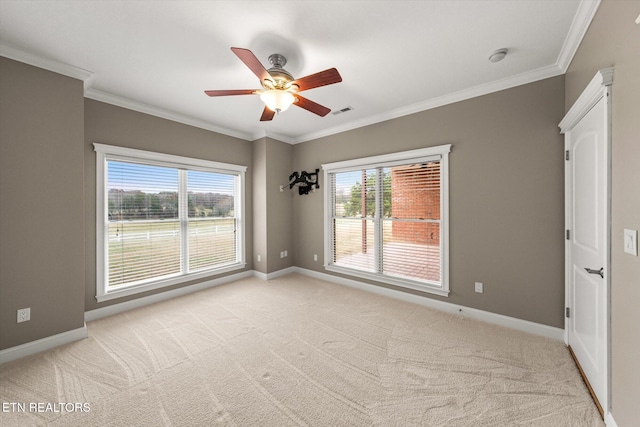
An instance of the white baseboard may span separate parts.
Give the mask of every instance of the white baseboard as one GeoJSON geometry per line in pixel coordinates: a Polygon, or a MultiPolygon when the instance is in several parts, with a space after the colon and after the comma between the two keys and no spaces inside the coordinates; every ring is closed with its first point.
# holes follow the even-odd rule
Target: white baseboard
{"type": "Polygon", "coordinates": [[[253,275],[258,278],[265,281],[271,280],[289,274],[297,272],[297,267],[292,267],[294,266],[283,269],[270,273],[264,273],[256,271],[253,272],[253,275]]]}
{"type": "MultiPolygon", "coordinates": [[[[447,312],[550,338],[563,341],[565,330],[524,320],[458,305],[366,283],[297,267],[289,267],[267,274],[250,270],[189,286],[85,312],[85,322],[95,320],[154,303],[184,295],[245,278],[254,276],[266,281],[274,279],[292,273],[296,273],[339,284],[447,312]]],[[[0,351],[0,364],[43,351],[87,337],[87,325],[83,327],[0,351]]],[[[617,427],[610,412],[605,419],[607,426],[617,427]]]]}
{"type": "MultiPolygon", "coordinates": [[[[85,322],[95,320],[112,315],[172,298],[188,294],[241,279],[253,276],[254,271],[243,272],[204,282],[194,285],[176,289],[133,300],[132,300],[85,312],[85,322]]],[[[75,341],[86,338],[88,335],[86,324],[80,328],[30,342],[0,351],[0,364],[38,353],[62,345],[75,341]]]]}
{"type": "Polygon", "coordinates": [[[252,276],[256,273],[251,270],[219,278],[210,280],[193,285],[180,288],[116,304],[92,310],[85,312],[85,322],[92,321],[137,308],[152,304],[158,302],[192,293],[231,282],[252,276]]]}
{"type": "Polygon", "coordinates": [[[617,427],[617,425],[615,421],[611,412],[608,412],[605,417],[605,425],[608,427],[617,427]]]}
{"type": "Polygon", "coordinates": [[[38,353],[66,344],[83,339],[87,337],[87,329],[86,324],[83,327],[68,331],[13,347],[0,351],[0,364],[1,364],[38,353]]]}
{"type": "Polygon", "coordinates": [[[369,284],[362,282],[298,267],[292,267],[295,272],[311,277],[355,288],[412,303],[454,314],[462,315],[462,316],[542,336],[563,342],[564,336],[564,329],[549,326],[533,322],[455,304],[404,292],[369,284]]]}
{"type": "Polygon", "coordinates": [[[253,270],[253,276],[258,278],[264,281],[267,281],[268,279],[268,274],[253,270]]]}

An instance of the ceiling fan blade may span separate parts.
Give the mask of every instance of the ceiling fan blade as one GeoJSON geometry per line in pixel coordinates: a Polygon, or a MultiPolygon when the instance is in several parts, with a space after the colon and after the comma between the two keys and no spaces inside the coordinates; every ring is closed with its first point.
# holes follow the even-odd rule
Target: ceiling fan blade
{"type": "Polygon", "coordinates": [[[342,78],[336,68],[333,68],[323,71],[295,80],[292,84],[299,86],[298,92],[318,87],[332,84],[337,83],[342,81],[342,78]]]}
{"type": "Polygon", "coordinates": [[[296,100],[293,105],[300,107],[318,115],[322,117],[326,116],[331,110],[328,108],[312,101],[296,94],[296,100]]]}
{"type": "Polygon", "coordinates": [[[246,95],[255,94],[259,91],[257,90],[206,90],[205,93],[209,96],[213,97],[218,96],[243,95],[246,95]]]}
{"type": "Polygon", "coordinates": [[[265,107],[261,116],[260,121],[271,121],[274,117],[276,113],[265,106],[265,107]]]}
{"type": "Polygon", "coordinates": [[[231,49],[246,66],[259,78],[261,82],[265,80],[270,80],[271,76],[260,62],[256,57],[250,50],[242,48],[238,48],[232,47],[231,49]]]}

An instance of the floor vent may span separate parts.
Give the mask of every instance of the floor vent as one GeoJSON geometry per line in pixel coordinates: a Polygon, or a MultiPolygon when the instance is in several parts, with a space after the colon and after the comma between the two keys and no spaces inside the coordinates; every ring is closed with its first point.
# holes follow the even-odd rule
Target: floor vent
{"type": "Polygon", "coordinates": [[[354,110],[354,108],[350,106],[348,106],[343,108],[332,112],[332,115],[336,115],[348,112],[354,110]]]}

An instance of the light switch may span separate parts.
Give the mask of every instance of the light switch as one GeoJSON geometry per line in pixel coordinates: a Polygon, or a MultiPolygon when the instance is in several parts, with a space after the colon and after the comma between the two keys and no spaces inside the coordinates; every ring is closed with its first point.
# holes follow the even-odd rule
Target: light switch
{"type": "Polygon", "coordinates": [[[624,252],[632,255],[637,256],[638,254],[638,249],[637,240],[638,230],[624,229],[624,252]]]}

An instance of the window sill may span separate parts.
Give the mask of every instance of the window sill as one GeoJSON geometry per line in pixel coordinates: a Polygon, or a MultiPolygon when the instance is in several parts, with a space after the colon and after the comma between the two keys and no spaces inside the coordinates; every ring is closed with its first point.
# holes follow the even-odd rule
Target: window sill
{"type": "Polygon", "coordinates": [[[349,276],[375,281],[400,287],[415,290],[422,292],[429,293],[441,296],[448,297],[449,293],[448,289],[442,286],[435,285],[431,285],[427,283],[409,280],[391,276],[352,269],[341,267],[334,265],[324,265],[325,270],[349,276]]]}
{"type": "Polygon", "coordinates": [[[119,289],[96,295],[96,301],[102,302],[142,293],[174,285],[214,276],[221,274],[238,270],[245,268],[246,263],[235,263],[225,267],[182,275],[175,276],[152,282],[143,284],[126,287],[119,289]]]}

